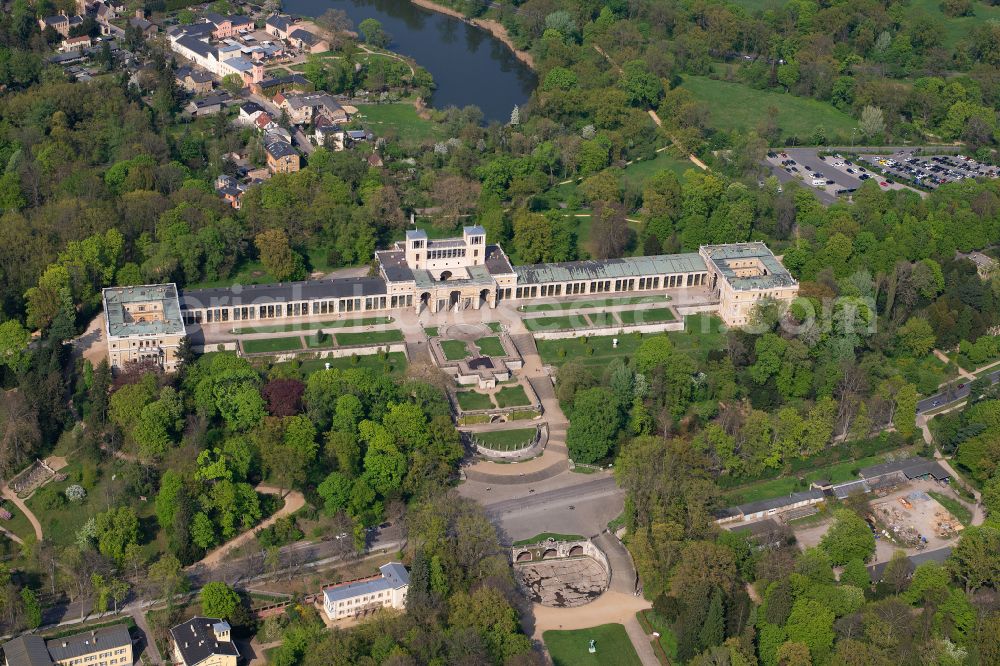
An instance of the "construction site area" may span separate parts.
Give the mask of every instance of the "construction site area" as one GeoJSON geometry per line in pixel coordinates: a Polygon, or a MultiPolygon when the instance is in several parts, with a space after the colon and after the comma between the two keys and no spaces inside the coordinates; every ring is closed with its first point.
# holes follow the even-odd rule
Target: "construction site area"
{"type": "Polygon", "coordinates": [[[939,502],[927,493],[932,492],[954,494],[951,490],[938,482],[930,480],[912,481],[881,498],[873,498],[870,504],[871,512],[868,517],[880,540],[887,539],[906,549],[931,550],[949,546],[963,528],[963,524],[939,502]]]}

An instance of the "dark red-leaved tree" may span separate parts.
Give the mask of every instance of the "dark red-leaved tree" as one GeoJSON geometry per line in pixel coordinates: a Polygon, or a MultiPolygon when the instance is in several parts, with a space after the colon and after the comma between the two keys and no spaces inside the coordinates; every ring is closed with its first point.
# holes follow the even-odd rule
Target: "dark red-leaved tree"
{"type": "Polygon", "coordinates": [[[301,400],[305,386],[302,382],[295,379],[275,379],[270,381],[263,387],[262,394],[266,401],[269,413],[274,416],[283,417],[298,414],[301,410],[301,400]]]}

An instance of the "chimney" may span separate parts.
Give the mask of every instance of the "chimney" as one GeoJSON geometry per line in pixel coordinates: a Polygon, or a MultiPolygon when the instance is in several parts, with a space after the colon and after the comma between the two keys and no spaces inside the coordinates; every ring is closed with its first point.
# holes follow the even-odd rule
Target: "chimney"
{"type": "Polygon", "coordinates": [[[140,9],[136,9],[135,16],[140,19],[145,19],[145,12],[143,8],[138,8],[140,9]]]}

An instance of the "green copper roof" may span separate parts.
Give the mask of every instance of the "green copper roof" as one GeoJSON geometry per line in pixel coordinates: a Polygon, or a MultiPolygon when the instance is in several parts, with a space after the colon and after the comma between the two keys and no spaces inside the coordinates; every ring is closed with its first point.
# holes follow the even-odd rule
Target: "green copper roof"
{"type": "Polygon", "coordinates": [[[662,255],[603,260],[595,260],[515,266],[514,270],[518,277],[518,284],[534,284],[583,280],[626,278],[687,273],[698,273],[707,271],[705,262],[697,252],[684,254],[662,255]]]}
{"type": "Polygon", "coordinates": [[[107,322],[107,329],[110,336],[119,337],[151,335],[184,334],[185,330],[181,316],[176,285],[170,284],[106,288],[103,293],[105,314],[107,322]],[[149,321],[141,322],[135,321],[125,311],[125,304],[147,302],[151,301],[160,302],[162,309],[163,319],[158,321],[149,321]]]}

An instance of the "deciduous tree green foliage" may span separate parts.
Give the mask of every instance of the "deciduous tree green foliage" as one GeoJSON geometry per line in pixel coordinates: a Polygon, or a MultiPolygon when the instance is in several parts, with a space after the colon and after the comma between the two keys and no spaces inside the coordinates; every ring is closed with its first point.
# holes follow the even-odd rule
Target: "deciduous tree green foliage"
{"type": "Polygon", "coordinates": [[[232,620],[241,604],[240,596],[224,582],[209,582],[204,585],[199,593],[199,598],[204,616],[232,620]]]}
{"type": "Polygon", "coordinates": [[[869,526],[862,518],[852,511],[845,509],[836,510],[834,523],[830,529],[823,537],[820,545],[829,555],[834,565],[844,565],[854,560],[867,561],[875,551],[875,539],[869,526]]]}
{"type": "Polygon", "coordinates": [[[584,463],[593,463],[607,456],[614,444],[621,425],[620,407],[616,402],[613,394],[602,388],[591,388],[580,392],[575,396],[570,426],[567,433],[567,443],[572,458],[576,461],[584,463]]]}

